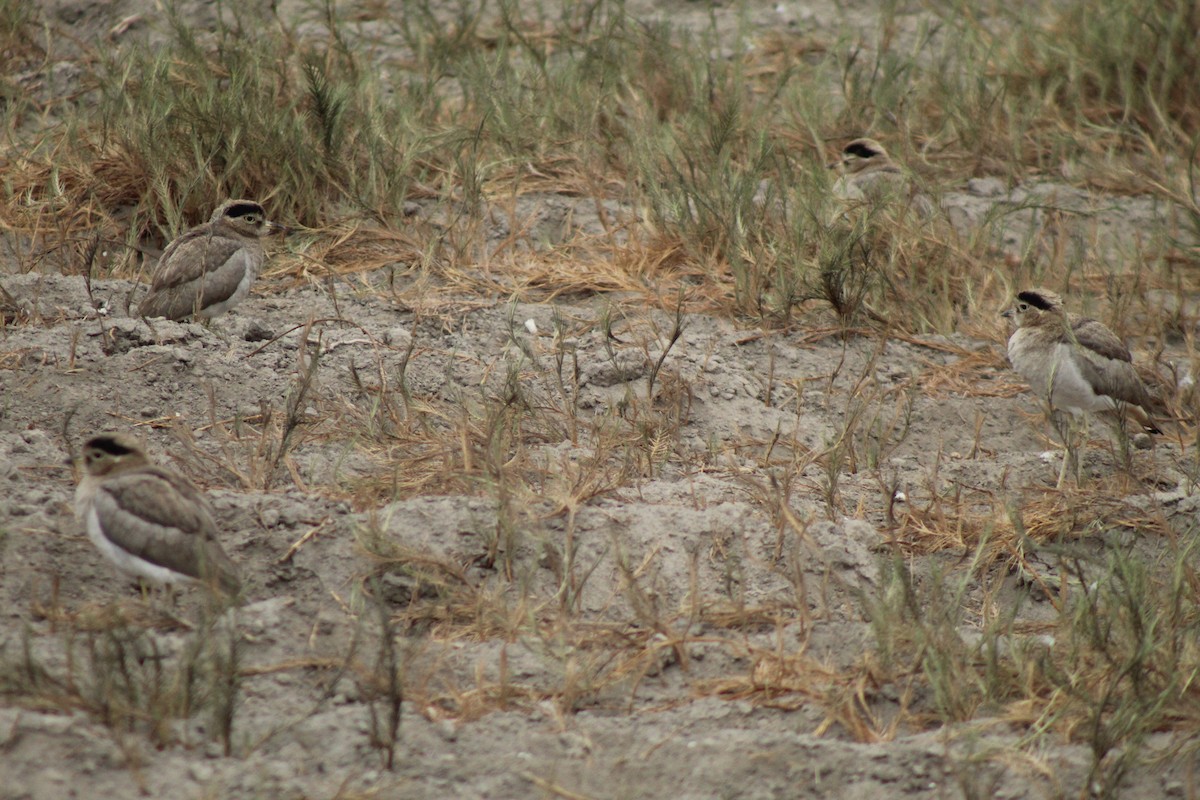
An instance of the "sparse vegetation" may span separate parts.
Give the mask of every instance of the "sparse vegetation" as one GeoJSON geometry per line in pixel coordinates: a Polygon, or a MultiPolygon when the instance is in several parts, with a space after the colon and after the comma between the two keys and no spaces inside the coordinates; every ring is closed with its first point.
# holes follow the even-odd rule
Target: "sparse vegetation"
{"type": "Polygon", "coordinates": [[[226,756],[232,754],[240,686],[237,633],[226,618],[206,614],[196,630],[178,633],[179,620],[152,605],[90,607],[73,613],[55,605],[41,609],[56,620],[60,648],[48,649],[27,630],[18,640],[8,640],[0,654],[0,693],[31,709],[85,710],[111,728],[118,739],[130,733],[146,735],[157,747],[185,743],[189,733],[177,723],[195,715],[204,719],[201,729],[222,743],[226,756]]]}

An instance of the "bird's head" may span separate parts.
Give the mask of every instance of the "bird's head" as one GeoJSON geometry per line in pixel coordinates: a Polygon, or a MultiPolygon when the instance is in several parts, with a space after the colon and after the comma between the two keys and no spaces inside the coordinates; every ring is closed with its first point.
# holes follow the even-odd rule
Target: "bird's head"
{"type": "Polygon", "coordinates": [[[267,219],[264,209],[259,203],[250,200],[239,199],[227,201],[215,210],[209,222],[216,224],[223,224],[241,235],[251,237],[261,237],[290,232],[286,227],[267,219]]]}
{"type": "Polygon", "coordinates": [[[876,140],[868,138],[859,138],[848,143],[841,151],[841,159],[828,165],[831,168],[838,168],[845,174],[854,174],[868,170],[891,165],[891,160],[885,148],[876,140]]]}
{"type": "Polygon", "coordinates": [[[1013,319],[1018,327],[1027,327],[1038,324],[1052,317],[1057,318],[1062,316],[1063,310],[1063,302],[1060,296],[1050,290],[1035,288],[1019,292],[1011,305],[1001,313],[1002,317],[1013,319]]]}
{"type": "Polygon", "coordinates": [[[149,461],[140,444],[130,436],[118,433],[108,433],[96,436],[88,440],[83,446],[82,455],[84,470],[91,476],[100,477],[117,472],[146,465],[149,461]]]}

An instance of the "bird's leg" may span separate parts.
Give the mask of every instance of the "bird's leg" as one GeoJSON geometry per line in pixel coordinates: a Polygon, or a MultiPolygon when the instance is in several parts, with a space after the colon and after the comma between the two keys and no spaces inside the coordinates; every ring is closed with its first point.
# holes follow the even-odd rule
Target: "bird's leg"
{"type": "Polygon", "coordinates": [[[140,577],[137,581],[143,612],[152,615],[155,620],[155,625],[168,624],[180,629],[189,630],[195,627],[178,613],[180,589],[176,584],[156,584],[140,577]]]}
{"type": "Polygon", "coordinates": [[[1061,489],[1064,483],[1068,465],[1070,458],[1071,458],[1069,449],[1065,448],[1059,474],[1055,485],[1056,489],[1061,489]]]}
{"type": "Polygon", "coordinates": [[[1072,426],[1076,432],[1080,433],[1077,447],[1075,451],[1075,481],[1077,487],[1081,482],[1084,460],[1084,455],[1089,437],[1090,421],[1088,414],[1081,415],[1081,419],[1077,419],[1076,415],[1072,414],[1072,426]]]}
{"type": "Polygon", "coordinates": [[[1126,426],[1125,409],[1119,404],[1117,413],[1111,421],[1115,436],[1118,443],[1120,458],[1126,473],[1132,476],[1133,470],[1133,456],[1130,437],[1126,426]]]}
{"type": "Polygon", "coordinates": [[[183,630],[190,630],[194,628],[193,624],[180,615],[179,606],[179,599],[182,593],[182,587],[174,582],[162,585],[162,604],[158,609],[161,618],[171,625],[183,630]]]}
{"type": "Polygon", "coordinates": [[[1049,419],[1063,445],[1064,449],[1060,470],[1055,487],[1061,489],[1065,479],[1069,463],[1072,458],[1072,449],[1069,413],[1050,407],[1049,419]]]}
{"type": "Polygon", "coordinates": [[[140,601],[140,607],[145,610],[152,611],[154,607],[153,597],[154,587],[144,578],[139,577],[134,579],[133,585],[137,588],[140,601]]]}
{"type": "Polygon", "coordinates": [[[233,349],[233,342],[229,334],[224,325],[216,322],[214,318],[210,317],[201,317],[199,321],[206,331],[216,335],[231,353],[233,349]]]}
{"type": "Polygon", "coordinates": [[[1079,426],[1074,414],[1056,409],[1051,410],[1051,420],[1064,444],[1064,453],[1059,475],[1056,484],[1056,488],[1062,489],[1069,466],[1073,466],[1075,481],[1078,486],[1081,477],[1083,452],[1086,441],[1086,432],[1082,441],[1078,441],[1079,426]]]}

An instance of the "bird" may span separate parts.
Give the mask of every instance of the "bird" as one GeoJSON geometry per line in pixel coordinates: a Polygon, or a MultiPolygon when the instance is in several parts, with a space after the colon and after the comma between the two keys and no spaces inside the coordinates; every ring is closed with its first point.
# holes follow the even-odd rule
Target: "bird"
{"type": "Polygon", "coordinates": [[[826,165],[831,169],[837,169],[841,174],[832,187],[832,194],[845,205],[876,204],[903,200],[914,210],[921,219],[928,219],[934,214],[934,206],[929,197],[915,191],[910,174],[893,160],[882,144],[872,138],[857,138],[846,144],[840,154],[840,159],[826,165]]]}
{"type": "MultiPolygon", "coordinates": [[[[1162,404],[1149,391],[1132,361],[1131,354],[1120,338],[1099,321],[1066,312],[1062,298],[1051,290],[1035,288],[1018,292],[1011,306],[1002,312],[1002,316],[1014,320],[1017,326],[1007,342],[1007,355],[1013,369],[1029,382],[1031,389],[1047,400],[1052,412],[1069,411],[1071,423],[1088,414],[1099,414],[1124,429],[1124,419],[1131,416],[1149,433],[1162,433],[1154,415],[1162,404]]],[[[1069,454],[1072,448],[1070,427],[1063,435],[1069,454]]],[[[1068,463],[1065,457],[1058,485],[1062,485],[1068,463]]]]}
{"type": "Polygon", "coordinates": [[[150,289],[138,307],[141,317],[165,317],[172,320],[188,318],[210,319],[230,310],[245,298],[264,261],[264,251],[260,238],[279,233],[287,233],[289,229],[267,219],[263,207],[253,200],[235,199],[224,202],[213,213],[208,222],[192,228],[169,243],[155,268],[150,289]]]}
{"type": "Polygon", "coordinates": [[[173,471],[153,464],[140,444],[133,437],[120,433],[104,433],[88,439],[82,449],[83,473],[75,494],[75,511],[91,542],[121,571],[155,585],[201,584],[230,596],[238,595],[241,585],[238,569],[217,540],[217,528],[208,501],[190,481],[173,471]]]}

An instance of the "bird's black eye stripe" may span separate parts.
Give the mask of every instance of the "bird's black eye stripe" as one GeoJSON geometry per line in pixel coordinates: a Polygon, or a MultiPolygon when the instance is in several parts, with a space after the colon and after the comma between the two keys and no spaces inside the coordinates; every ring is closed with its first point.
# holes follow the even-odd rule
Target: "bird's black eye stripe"
{"type": "Polygon", "coordinates": [[[1041,310],[1049,310],[1053,308],[1052,303],[1044,297],[1036,292],[1028,291],[1024,291],[1017,295],[1018,299],[1041,310]]]}
{"type": "Polygon", "coordinates": [[[879,155],[877,151],[860,142],[853,142],[847,145],[843,152],[847,155],[852,155],[864,158],[870,158],[879,155]]]}
{"type": "Polygon", "coordinates": [[[253,215],[263,215],[263,209],[259,205],[252,203],[241,203],[231,206],[226,212],[226,216],[230,218],[235,218],[253,215]]]}
{"type": "Polygon", "coordinates": [[[120,456],[129,454],[133,451],[123,445],[113,437],[102,436],[94,438],[87,443],[88,447],[95,449],[114,456],[120,456]]]}

